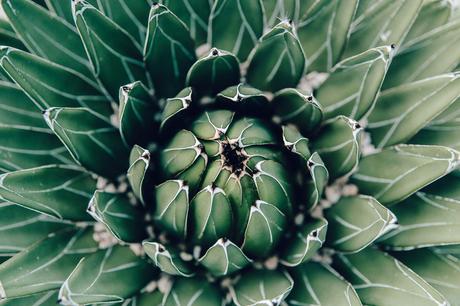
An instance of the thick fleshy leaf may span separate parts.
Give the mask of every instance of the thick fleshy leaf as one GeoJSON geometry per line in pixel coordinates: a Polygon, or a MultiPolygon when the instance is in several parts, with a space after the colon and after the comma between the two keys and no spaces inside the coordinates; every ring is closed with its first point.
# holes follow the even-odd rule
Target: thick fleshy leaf
{"type": "Polygon", "coordinates": [[[231,241],[225,238],[221,238],[213,245],[207,250],[203,256],[199,258],[198,262],[202,265],[215,276],[225,276],[231,274],[244,268],[253,261],[243,253],[240,247],[235,244],[231,241]]]}
{"type": "Polygon", "coordinates": [[[302,12],[306,12],[307,8],[304,4],[310,5],[309,1],[285,0],[263,0],[262,3],[263,3],[266,22],[265,26],[270,28],[274,26],[281,19],[290,19],[296,21],[303,16],[302,12]]]}
{"type": "Polygon", "coordinates": [[[203,278],[175,278],[169,291],[165,295],[161,305],[168,306],[186,305],[193,306],[216,306],[223,305],[224,296],[216,286],[203,278]]]}
{"type": "Polygon", "coordinates": [[[309,147],[309,140],[303,136],[297,129],[291,126],[282,126],[283,136],[283,145],[291,152],[295,154],[301,158],[305,162],[311,157],[311,153],[309,147]]]}
{"type": "Polygon", "coordinates": [[[170,234],[181,238],[185,238],[187,234],[187,226],[189,206],[189,188],[182,180],[169,180],[156,187],[155,193],[156,201],[156,207],[153,216],[156,225],[165,230],[170,234]]]}
{"type": "Polygon", "coordinates": [[[350,25],[355,12],[358,1],[356,0],[343,1],[337,0],[322,0],[318,1],[302,1],[305,2],[310,2],[297,26],[297,32],[305,54],[310,63],[309,68],[310,71],[320,71],[325,72],[331,69],[338,61],[345,45],[347,38],[350,25]]]}
{"type": "Polygon", "coordinates": [[[333,267],[353,285],[363,304],[368,305],[390,306],[401,305],[433,306],[448,305],[446,299],[435,289],[419,276],[400,262],[389,255],[371,248],[368,248],[358,253],[350,255],[337,254],[334,258],[333,267]]]}
{"type": "Polygon", "coordinates": [[[280,305],[289,294],[294,284],[292,279],[286,271],[278,270],[253,270],[247,272],[244,277],[239,278],[236,284],[230,288],[230,290],[234,303],[241,306],[258,305],[272,305],[276,306],[280,305]]]}
{"type": "Polygon", "coordinates": [[[89,173],[76,166],[66,165],[50,165],[7,173],[0,175],[0,199],[11,202],[36,211],[56,218],[77,221],[84,221],[91,220],[86,212],[86,207],[96,186],[96,182],[89,173]]]}
{"type": "Polygon", "coordinates": [[[160,4],[153,5],[150,13],[147,37],[143,53],[144,55],[144,60],[152,78],[156,96],[160,98],[172,98],[184,87],[187,73],[189,69],[196,60],[196,56],[194,52],[194,43],[190,36],[190,32],[182,21],[166,7],[160,4]]]}
{"type": "Polygon", "coordinates": [[[261,90],[268,91],[276,91],[285,88],[296,87],[304,73],[306,68],[306,62],[304,52],[292,25],[287,22],[281,22],[262,37],[259,44],[255,49],[249,59],[250,63],[248,68],[246,77],[249,84],[261,90]]]}
{"type": "Polygon", "coordinates": [[[434,124],[430,124],[422,129],[412,138],[408,142],[412,144],[432,145],[436,145],[447,146],[460,151],[460,117],[453,120],[444,123],[434,124]]]}
{"type": "Polygon", "coordinates": [[[343,197],[329,209],[325,210],[325,216],[328,221],[327,244],[334,249],[343,252],[356,252],[360,251],[387,232],[393,229],[397,228],[397,219],[393,213],[382,205],[372,197],[359,195],[351,197],[343,197]]]}
{"type": "MultiPolygon", "coordinates": [[[[402,50],[393,60],[392,64],[389,69],[382,88],[386,89],[391,88],[402,84],[409,83],[452,71],[460,62],[460,55],[458,51],[460,47],[460,21],[456,21],[433,30],[420,36],[404,45],[402,50]]],[[[425,19],[431,20],[431,17],[425,19]]]]}
{"type": "Polygon", "coordinates": [[[149,174],[149,168],[150,164],[151,156],[149,151],[139,146],[136,145],[132,148],[129,159],[130,167],[128,168],[127,175],[128,181],[131,187],[133,192],[138,199],[145,205],[151,196],[151,180],[149,174]]]}
{"type": "Polygon", "coordinates": [[[52,291],[48,291],[23,297],[11,299],[3,300],[5,301],[0,301],[0,306],[31,306],[29,305],[38,306],[46,306],[55,305],[58,298],[58,293],[57,289],[52,291]]]}
{"type": "Polygon", "coordinates": [[[83,45],[78,34],[73,26],[63,19],[53,14],[49,11],[31,1],[17,0],[11,0],[7,1],[2,1],[2,7],[11,24],[29,50],[41,57],[66,67],[88,77],[93,77],[90,68],[90,64],[86,56],[83,45]]]}
{"type": "Polygon", "coordinates": [[[280,261],[284,265],[290,267],[296,266],[312,258],[323,244],[326,238],[328,223],[325,219],[316,219],[312,220],[308,220],[302,227],[296,229],[292,237],[287,240],[282,252],[280,261]]]}
{"type": "Polygon", "coordinates": [[[115,246],[105,250],[101,250],[83,258],[68,276],[61,288],[59,292],[59,299],[63,304],[78,305],[94,303],[98,303],[121,302],[137,293],[150,281],[155,277],[155,271],[151,265],[143,259],[135,255],[129,247],[125,246],[115,246]]]}
{"type": "Polygon", "coordinates": [[[399,228],[383,237],[381,243],[390,248],[399,249],[409,249],[436,245],[455,244],[460,244],[460,237],[456,234],[460,229],[460,177],[453,175],[448,175],[411,196],[404,201],[396,205],[391,207],[400,224],[399,228]]]}
{"type": "Polygon", "coordinates": [[[375,108],[369,117],[368,129],[371,134],[373,143],[379,148],[405,142],[413,136],[429,122],[446,109],[460,96],[460,73],[456,74],[447,74],[399,86],[382,92],[377,100],[375,108]],[[435,99],[436,103],[432,103],[435,99]]]}
{"type": "Polygon", "coordinates": [[[218,0],[214,2],[209,19],[208,43],[212,46],[224,50],[228,51],[236,55],[240,61],[244,62],[251,51],[258,42],[259,37],[263,34],[264,20],[263,6],[260,0],[251,1],[239,0],[218,0]]]}
{"type": "Polygon", "coordinates": [[[378,1],[372,1],[372,5],[370,5],[371,1],[360,1],[358,8],[358,12],[355,16],[355,18],[350,27],[349,39],[342,58],[347,58],[365,51],[371,48],[384,45],[394,44],[398,47],[404,39],[415,20],[422,4],[423,0],[380,0],[378,1]],[[364,8],[360,8],[361,5],[367,6],[364,8]]]}
{"type": "Polygon", "coordinates": [[[72,159],[60,141],[48,128],[41,114],[29,98],[15,85],[8,82],[0,81],[0,167],[0,173],[18,170],[51,164],[73,163],[72,159]]]}
{"type": "Polygon", "coordinates": [[[348,174],[357,167],[360,155],[360,145],[362,128],[359,123],[352,119],[340,115],[324,125],[317,136],[311,142],[311,148],[320,155],[327,168],[331,178],[337,178],[348,174]]]}
{"type": "Polygon", "coordinates": [[[167,101],[163,109],[161,118],[160,131],[162,135],[168,138],[168,136],[173,135],[183,126],[187,125],[193,116],[189,114],[192,107],[192,102],[193,92],[192,88],[188,87],[182,90],[178,93],[176,97],[167,99],[167,101]]]}
{"type": "Polygon", "coordinates": [[[313,209],[319,202],[327,185],[329,178],[329,173],[324,163],[318,153],[314,152],[308,160],[307,163],[307,169],[309,175],[305,184],[305,189],[307,196],[306,204],[308,209],[313,209]]]}
{"type": "Polygon", "coordinates": [[[123,242],[138,242],[147,237],[146,226],[144,219],[144,212],[138,207],[133,206],[129,199],[122,194],[111,193],[100,191],[96,191],[91,199],[87,210],[92,217],[106,226],[109,231],[119,240],[123,242]]]}
{"type": "Polygon", "coordinates": [[[347,281],[328,265],[314,262],[308,262],[290,271],[294,281],[294,287],[286,300],[289,305],[311,305],[358,306],[362,305],[359,298],[351,285],[347,281]]]}
{"type": "Polygon", "coordinates": [[[156,116],[159,112],[159,106],[142,82],[136,82],[121,87],[119,97],[120,105],[119,107],[120,133],[123,140],[126,144],[131,146],[136,145],[146,146],[149,141],[155,138],[159,127],[158,117],[156,116]]]}
{"type": "Polygon", "coordinates": [[[0,201],[0,215],[2,216],[0,219],[0,256],[5,256],[12,255],[25,249],[34,243],[48,236],[48,234],[58,231],[65,228],[72,227],[71,222],[63,221],[40,214],[11,203],[0,201]]]}
{"type": "MultiPolygon", "coordinates": [[[[136,1],[124,0],[97,0],[98,5],[101,11],[109,18],[117,24],[134,38],[138,42],[142,44],[145,40],[147,29],[147,24],[149,12],[149,0],[140,0],[136,1]]],[[[95,3],[92,5],[96,6],[95,3]]]]}
{"type": "Polygon", "coordinates": [[[221,138],[227,131],[229,127],[232,122],[234,116],[233,112],[226,110],[214,110],[212,111],[206,111],[201,115],[192,123],[191,130],[199,139],[206,140],[217,140],[221,138]]]}
{"type": "Polygon", "coordinates": [[[217,103],[219,107],[226,108],[240,112],[246,115],[257,116],[261,117],[270,114],[270,107],[268,99],[266,95],[261,91],[243,83],[238,84],[240,85],[229,87],[219,93],[216,98],[217,103]]]}
{"type": "Polygon", "coordinates": [[[371,49],[342,61],[335,66],[326,80],[315,92],[316,97],[323,108],[324,115],[327,120],[339,115],[343,115],[353,119],[358,120],[367,115],[374,105],[382,84],[388,67],[390,63],[393,51],[390,45],[371,49]]]}
{"type": "Polygon", "coordinates": [[[134,82],[139,80],[146,84],[147,82],[144,65],[142,58],[142,46],[136,41],[121,27],[90,4],[84,1],[72,1],[72,7],[76,25],[82,41],[96,77],[115,101],[118,98],[119,88],[123,85],[134,82]]]}
{"type": "Polygon", "coordinates": [[[109,117],[113,112],[110,104],[106,97],[101,93],[97,84],[90,80],[65,67],[53,63],[49,61],[23,51],[7,47],[0,48],[0,65],[8,74],[24,91],[32,100],[41,111],[51,107],[87,107],[97,114],[104,117],[109,117]]]}
{"type": "Polygon", "coordinates": [[[178,17],[186,24],[190,32],[190,34],[195,43],[197,47],[202,44],[206,42],[208,27],[208,22],[212,4],[209,0],[197,0],[191,1],[187,0],[183,1],[169,0],[163,0],[159,1],[166,6],[178,17]]]}
{"type": "Polygon", "coordinates": [[[313,96],[294,88],[287,88],[275,93],[273,100],[271,102],[275,116],[279,117],[281,124],[292,124],[296,126],[303,135],[308,135],[318,127],[323,118],[323,111],[321,107],[313,96]]]}
{"type": "Polygon", "coordinates": [[[244,239],[241,249],[242,248],[243,252],[252,258],[264,258],[268,256],[277,245],[278,245],[287,226],[287,218],[285,214],[273,204],[258,200],[250,209],[249,217],[246,229],[245,228],[244,239]]]}
{"type": "Polygon", "coordinates": [[[41,292],[57,289],[61,286],[77,264],[81,258],[97,250],[97,244],[92,238],[93,232],[92,228],[82,228],[78,229],[66,229],[57,233],[50,234],[47,238],[36,243],[27,249],[17,254],[13,257],[0,265],[0,276],[2,287],[0,299],[26,296],[41,292]],[[17,271],[22,271],[19,275],[17,271]]]}
{"type": "Polygon", "coordinates": [[[212,186],[207,186],[195,195],[190,204],[191,238],[198,244],[204,246],[208,246],[215,242],[219,238],[230,236],[232,225],[232,215],[231,206],[225,193],[221,188],[212,186]]]}
{"type": "MultiPolygon", "coordinates": [[[[48,9],[51,13],[56,15],[67,21],[69,23],[73,25],[74,20],[73,18],[72,9],[72,5],[70,1],[69,2],[65,1],[57,0],[46,0],[46,5],[48,9]]],[[[95,0],[90,0],[90,2],[94,1],[95,0]]]]}
{"type": "Polygon", "coordinates": [[[26,48],[19,37],[18,37],[13,28],[8,20],[1,19],[0,22],[0,44],[24,50],[26,50],[26,48]]]}
{"type": "Polygon", "coordinates": [[[228,130],[226,134],[227,137],[230,142],[235,143],[237,142],[241,148],[245,148],[254,145],[274,145],[278,144],[278,140],[275,132],[271,128],[270,124],[263,120],[254,118],[245,117],[234,121],[228,130]]]}
{"type": "Polygon", "coordinates": [[[423,5],[414,23],[411,27],[409,32],[405,38],[404,43],[402,47],[405,48],[407,43],[409,43],[413,40],[447,23],[452,14],[454,6],[451,1],[437,0],[431,1],[424,1],[423,5]]]}
{"type": "Polygon", "coordinates": [[[196,90],[200,95],[207,94],[216,94],[226,88],[240,83],[240,69],[238,60],[232,53],[214,48],[209,53],[209,54],[195,62],[188,72],[186,84],[196,90]]]}
{"type": "Polygon", "coordinates": [[[193,263],[183,260],[180,255],[180,251],[172,246],[165,246],[161,244],[156,242],[144,241],[142,244],[145,252],[153,261],[154,265],[158,267],[162,271],[170,275],[175,275],[185,277],[192,277],[195,273],[193,268],[193,263]]]}
{"type": "Polygon", "coordinates": [[[45,119],[49,127],[59,138],[69,151],[75,161],[83,166],[87,169],[96,173],[110,178],[114,178],[127,170],[128,166],[128,151],[121,138],[117,129],[108,122],[97,116],[85,108],[49,108],[44,114],[45,119]]]}
{"type": "Polygon", "coordinates": [[[452,306],[458,306],[460,299],[460,263],[456,257],[444,252],[442,249],[436,248],[427,248],[406,252],[396,252],[392,254],[425,280],[432,286],[445,296],[452,306]]]}
{"type": "Polygon", "coordinates": [[[439,146],[407,145],[399,145],[365,157],[361,160],[358,170],[352,177],[352,182],[358,186],[360,193],[370,195],[377,199],[381,203],[387,206],[398,202],[408,197],[425,186],[447,174],[456,168],[460,163],[460,153],[450,148],[439,146]]]}

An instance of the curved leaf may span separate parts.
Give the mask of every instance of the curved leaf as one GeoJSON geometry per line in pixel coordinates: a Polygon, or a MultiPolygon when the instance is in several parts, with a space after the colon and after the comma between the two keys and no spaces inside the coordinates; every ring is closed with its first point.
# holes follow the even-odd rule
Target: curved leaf
{"type": "Polygon", "coordinates": [[[370,195],[386,206],[399,202],[434,181],[454,170],[460,163],[460,153],[450,148],[438,146],[408,145],[399,145],[365,157],[361,160],[358,170],[352,177],[352,182],[358,186],[360,193],[370,195]]]}
{"type": "Polygon", "coordinates": [[[120,194],[96,191],[90,201],[87,210],[92,217],[106,226],[109,231],[119,240],[123,242],[138,242],[147,237],[146,226],[144,220],[144,212],[137,207],[133,206],[127,197],[120,194]]]}
{"type": "Polygon", "coordinates": [[[114,178],[124,172],[128,167],[128,151],[126,147],[123,143],[118,130],[106,121],[96,116],[86,108],[49,108],[44,114],[45,119],[49,127],[59,138],[66,147],[76,162],[80,164],[89,170],[101,175],[114,178]]]}
{"type": "Polygon", "coordinates": [[[176,278],[173,282],[172,286],[169,291],[165,295],[161,305],[168,306],[186,305],[193,306],[215,306],[222,305],[223,298],[222,294],[218,288],[204,278],[176,278]]]}
{"type": "Polygon", "coordinates": [[[191,277],[195,274],[193,264],[182,259],[180,255],[180,251],[172,246],[165,246],[161,244],[156,242],[144,241],[142,244],[145,252],[153,261],[154,264],[162,271],[170,275],[175,275],[183,277],[191,277]]]}
{"type": "Polygon", "coordinates": [[[149,151],[144,149],[140,146],[134,145],[132,149],[130,154],[129,161],[130,165],[128,169],[127,174],[128,181],[134,194],[145,206],[147,204],[147,200],[151,198],[150,191],[148,190],[151,186],[151,180],[148,172],[151,158],[149,151]]]}
{"type": "Polygon", "coordinates": [[[194,52],[194,43],[187,28],[183,22],[166,7],[160,4],[154,4],[150,12],[147,37],[143,52],[144,60],[152,78],[156,96],[160,98],[173,98],[184,86],[187,72],[197,58],[194,52]]]}
{"type": "Polygon", "coordinates": [[[58,289],[72,271],[81,258],[96,251],[97,249],[97,243],[92,239],[93,229],[89,228],[82,228],[78,229],[65,229],[57,233],[50,234],[47,238],[36,243],[31,246],[0,265],[0,276],[2,287],[0,299],[20,297],[51,290],[58,289]],[[18,271],[22,272],[18,276],[18,271]]]}
{"type": "Polygon", "coordinates": [[[0,306],[31,306],[29,305],[38,306],[43,306],[54,305],[57,300],[57,295],[58,291],[56,290],[54,291],[48,291],[41,293],[35,294],[28,296],[0,301],[0,306]]]}
{"type": "Polygon", "coordinates": [[[105,250],[101,250],[97,252],[82,258],[75,268],[70,274],[63,284],[59,292],[59,301],[64,304],[83,304],[98,303],[121,302],[139,292],[155,276],[155,272],[148,262],[135,255],[129,247],[115,246],[105,250]],[[119,282],[114,282],[115,279],[124,280],[119,282]]]}
{"type": "Polygon", "coordinates": [[[24,207],[56,218],[77,221],[86,221],[90,220],[89,216],[86,212],[86,207],[96,186],[96,182],[89,173],[76,166],[66,165],[50,165],[46,166],[11,172],[0,175],[0,199],[20,205],[24,207]]]}
{"type": "Polygon", "coordinates": [[[358,252],[389,231],[398,227],[396,216],[372,197],[359,195],[354,197],[343,197],[329,209],[325,210],[325,216],[328,221],[328,229],[326,243],[336,250],[343,252],[358,252]]]}

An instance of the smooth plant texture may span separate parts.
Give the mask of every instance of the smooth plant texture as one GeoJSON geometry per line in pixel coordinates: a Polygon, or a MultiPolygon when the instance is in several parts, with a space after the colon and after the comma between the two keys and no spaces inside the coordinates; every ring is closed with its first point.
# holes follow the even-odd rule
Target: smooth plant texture
{"type": "Polygon", "coordinates": [[[0,0],[5,16],[0,17],[0,306],[100,305],[149,306],[311,305],[320,306],[460,306],[460,9],[453,1],[433,0],[0,0]]]}

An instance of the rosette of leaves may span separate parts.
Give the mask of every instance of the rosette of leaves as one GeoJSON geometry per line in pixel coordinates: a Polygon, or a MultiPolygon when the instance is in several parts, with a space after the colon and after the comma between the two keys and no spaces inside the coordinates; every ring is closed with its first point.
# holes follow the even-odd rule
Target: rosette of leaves
{"type": "Polygon", "coordinates": [[[148,0],[45,0],[1,0],[6,17],[0,24],[0,305],[135,305],[459,305],[460,295],[460,209],[460,123],[460,20],[450,0],[330,0],[308,1],[286,0],[163,0],[158,3],[148,0]]]}

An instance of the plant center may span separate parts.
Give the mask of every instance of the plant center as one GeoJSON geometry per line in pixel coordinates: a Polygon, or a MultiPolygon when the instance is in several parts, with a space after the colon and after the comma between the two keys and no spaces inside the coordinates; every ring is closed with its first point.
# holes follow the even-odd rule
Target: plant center
{"type": "Polygon", "coordinates": [[[243,151],[238,144],[232,144],[227,141],[222,142],[222,151],[221,155],[224,161],[224,165],[230,168],[232,172],[238,175],[244,171],[248,157],[243,151]]]}

